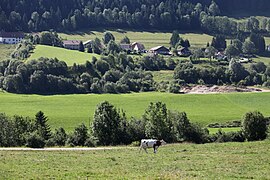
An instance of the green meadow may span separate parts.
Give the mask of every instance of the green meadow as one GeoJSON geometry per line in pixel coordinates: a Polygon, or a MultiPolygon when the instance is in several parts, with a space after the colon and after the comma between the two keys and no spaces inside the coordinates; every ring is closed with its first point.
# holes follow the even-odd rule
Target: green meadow
{"type": "Polygon", "coordinates": [[[39,45],[35,46],[35,48],[33,54],[32,52],[28,60],[37,59],[41,57],[53,58],[57,58],[58,59],[66,62],[68,66],[72,66],[74,63],[79,64],[84,64],[88,59],[88,61],[92,61],[92,57],[94,56],[98,58],[100,57],[99,55],[90,53],[75,51],[77,50],[70,50],[62,48],[49,46],[42,45],[39,45]]]}
{"type": "MultiPolygon", "coordinates": [[[[172,33],[173,32],[163,32],[155,31],[151,32],[143,31],[121,30],[108,30],[110,32],[115,36],[116,42],[120,42],[121,39],[126,36],[132,41],[130,42],[139,42],[144,44],[146,49],[149,49],[153,47],[163,45],[167,47],[169,47],[170,38],[172,33]]],[[[97,37],[101,39],[103,38],[104,32],[107,30],[102,30],[98,31],[96,30],[92,30],[94,31],[80,31],[69,33],[59,33],[60,37],[64,39],[71,40],[79,40],[84,41],[91,40],[97,37]]],[[[191,47],[201,47],[206,46],[207,42],[211,42],[212,38],[212,36],[206,34],[200,33],[180,33],[180,35],[183,39],[187,39],[191,42],[191,47]]]]}
{"type": "Polygon", "coordinates": [[[269,171],[270,167],[270,140],[265,141],[238,143],[215,143],[199,145],[193,144],[170,144],[160,147],[157,154],[154,154],[152,149],[148,149],[149,153],[139,152],[138,147],[115,147],[111,150],[79,151],[0,151],[0,167],[1,179],[270,179],[270,175],[269,171]]]}
{"type": "Polygon", "coordinates": [[[1,44],[0,45],[0,61],[4,60],[10,57],[10,55],[14,50],[16,45],[1,44]]]}
{"type": "Polygon", "coordinates": [[[120,108],[124,110],[129,118],[132,117],[141,118],[142,114],[144,113],[150,102],[155,102],[160,101],[166,103],[169,110],[185,111],[192,122],[198,122],[204,125],[216,122],[225,122],[235,120],[240,120],[244,114],[249,111],[258,110],[262,112],[265,116],[270,116],[270,93],[242,93],[220,94],[206,94],[202,95],[196,94],[175,94],[154,92],[123,94],[104,94],[100,95],[94,94],[62,95],[43,96],[39,95],[30,95],[3,93],[0,94],[0,112],[4,112],[8,115],[14,115],[14,114],[33,117],[37,111],[42,110],[49,119],[49,123],[52,128],[64,127],[68,131],[72,130],[81,123],[85,123],[87,125],[91,122],[97,105],[101,102],[107,100],[118,108],[120,108]]]}

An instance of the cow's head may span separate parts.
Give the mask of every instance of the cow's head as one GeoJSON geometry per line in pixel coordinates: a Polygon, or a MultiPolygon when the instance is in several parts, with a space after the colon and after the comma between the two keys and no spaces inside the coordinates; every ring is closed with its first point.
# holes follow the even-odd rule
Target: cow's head
{"type": "Polygon", "coordinates": [[[159,141],[161,142],[161,145],[166,145],[166,143],[163,139],[159,141]]]}

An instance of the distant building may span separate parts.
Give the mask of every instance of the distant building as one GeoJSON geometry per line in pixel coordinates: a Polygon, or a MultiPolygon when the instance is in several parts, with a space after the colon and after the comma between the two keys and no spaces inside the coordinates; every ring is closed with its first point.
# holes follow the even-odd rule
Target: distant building
{"type": "Polygon", "coordinates": [[[178,55],[180,56],[187,57],[191,55],[191,51],[186,47],[181,47],[181,48],[177,50],[178,55]]]}
{"type": "Polygon", "coordinates": [[[67,41],[63,41],[63,47],[67,49],[75,50],[79,50],[79,45],[81,41],[75,40],[65,40],[67,41]]]}
{"type": "Polygon", "coordinates": [[[83,43],[84,47],[86,47],[92,44],[93,44],[93,40],[89,40],[84,42],[83,43]]]}
{"type": "Polygon", "coordinates": [[[154,47],[149,50],[149,53],[151,53],[155,55],[159,54],[164,55],[171,55],[171,53],[169,49],[163,46],[156,46],[158,47],[154,47]]]}
{"type": "Polygon", "coordinates": [[[142,52],[146,51],[145,50],[145,48],[143,44],[136,42],[135,42],[131,44],[131,47],[133,51],[142,52]]]}
{"type": "Polygon", "coordinates": [[[16,44],[20,42],[20,41],[24,39],[24,33],[22,32],[8,32],[0,31],[0,43],[3,44],[16,44]]]}
{"type": "Polygon", "coordinates": [[[123,50],[130,51],[132,50],[132,48],[130,44],[120,44],[120,48],[123,50]]]}

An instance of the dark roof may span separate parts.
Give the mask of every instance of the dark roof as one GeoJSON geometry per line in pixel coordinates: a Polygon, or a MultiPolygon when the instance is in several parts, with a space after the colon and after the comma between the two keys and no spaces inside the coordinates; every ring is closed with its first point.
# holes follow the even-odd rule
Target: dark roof
{"type": "Polygon", "coordinates": [[[163,46],[156,46],[158,47],[154,47],[150,49],[150,51],[154,51],[163,50],[169,51],[169,49],[163,46]]]}
{"type": "Polygon", "coordinates": [[[62,42],[64,43],[62,44],[67,45],[79,45],[81,41],[75,40],[66,40],[62,42]]]}
{"type": "Polygon", "coordinates": [[[24,33],[22,32],[8,32],[0,31],[0,37],[7,38],[24,38],[24,33]]]}

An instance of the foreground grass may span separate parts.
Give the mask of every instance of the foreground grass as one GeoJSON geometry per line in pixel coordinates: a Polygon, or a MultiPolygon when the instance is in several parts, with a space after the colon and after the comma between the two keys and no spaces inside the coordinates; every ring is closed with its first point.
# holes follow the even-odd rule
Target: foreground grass
{"type": "Polygon", "coordinates": [[[10,57],[10,54],[15,50],[15,46],[17,45],[2,44],[0,44],[0,61],[4,60],[10,57]]]}
{"type": "Polygon", "coordinates": [[[100,57],[99,55],[90,53],[82,52],[80,52],[76,50],[70,50],[62,48],[55,47],[42,45],[37,45],[34,50],[34,51],[28,59],[28,60],[37,59],[41,57],[53,58],[57,58],[58,59],[66,62],[68,66],[72,66],[74,63],[79,64],[84,64],[87,60],[91,62],[92,61],[92,57],[94,56],[98,58],[100,57]]]}
{"type": "MultiPolygon", "coordinates": [[[[130,38],[131,42],[140,42],[144,44],[146,49],[149,49],[156,46],[165,45],[163,46],[169,47],[169,43],[172,32],[161,32],[155,31],[151,32],[145,31],[133,31],[129,30],[125,31],[107,30],[110,32],[115,36],[116,42],[120,42],[121,39],[126,36],[130,38]]],[[[94,39],[96,37],[102,39],[104,34],[105,30],[96,31],[96,30],[92,31],[88,30],[90,31],[80,31],[69,33],[59,33],[60,37],[64,39],[71,40],[78,40],[85,41],[94,39]]],[[[180,36],[185,39],[189,40],[191,44],[191,47],[199,47],[206,46],[207,42],[211,42],[212,38],[212,36],[206,34],[200,33],[180,33],[180,36]]]]}
{"type": "Polygon", "coordinates": [[[168,145],[160,148],[157,154],[152,153],[152,148],[148,154],[141,152],[140,154],[138,148],[121,148],[112,150],[90,151],[63,151],[53,152],[7,151],[0,151],[0,171],[2,179],[241,179],[270,179],[269,168],[270,170],[270,144],[268,140],[261,142],[231,143],[218,144],[218,143],[200,145],[190,144],[180,144],[168,145]]]}
{"type": "Polygon", "coordinates": [[[104,94],[100,95],[94,94],[68,95],[54,95],[50,96],[32,95],[13,94],[7,93],[0,93],[0,112],[4,112],[8,115],[14,115],[14,114],[33,117],[37,111],[42,110],[49,119],[49,123],[53,129],[59,127],[64,127],[68,132],[72,130],[81,123],[85,123],[87,125],[91,122],[97,105],[101,102],[107,100],[118,108],[121,108],[125,110],[128,117],[132,116],[140,119],[150,102],[154,102],[161,101],[167,104],[168,109],[180,111],[185,111],[192,122],[199,122],[205,125],[217,122],[224,122],[242,119],[243,114],[249,111],[255,110],[259,110],[266,116],[270,116],[270,101],[266,100],[270,98],[270,93],[242,93],[220,94],[211,94],[201,95],[193,94],[187,95],[153,92],[152,92],[146,93],[116,94],[104,94]]]}

